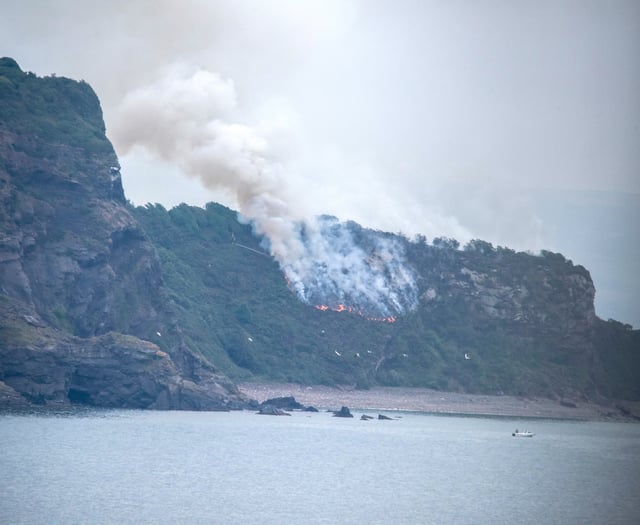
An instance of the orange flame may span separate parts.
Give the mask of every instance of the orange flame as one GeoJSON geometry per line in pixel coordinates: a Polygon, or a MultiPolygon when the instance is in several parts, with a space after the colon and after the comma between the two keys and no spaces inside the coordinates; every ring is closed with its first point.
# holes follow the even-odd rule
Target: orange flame
{"type": "MultiPolygon", "coordinates": [[[[322,311],[329,311],[354,313],[370,321],[392,323],[396,323],[397,318],[393,316],[381,317],[370,317],[365,315],[361,310],[357,310],[352,306],[346,305],[340,302],[338,305],[334,306],[325,305],[325,304],[314,305],[315,308],[322,311]]],[[[292,283],[286,276],[284,276],[287,286],[291,292],[294,292],[292,283]]]]}
{"type": "Polygon", "coordinates": [[[361,310],[356,310],[354,307],[340,303],[336,306],[322,305],[315,305],[315,308],[323,311],[327,311],[329,310],[337,312],[344,312],[355,313],[360,316],[370,321],[393,323],[396,323],[397,318],[393,316],[381,317],[369,317],[365,315],[361,310]]]}

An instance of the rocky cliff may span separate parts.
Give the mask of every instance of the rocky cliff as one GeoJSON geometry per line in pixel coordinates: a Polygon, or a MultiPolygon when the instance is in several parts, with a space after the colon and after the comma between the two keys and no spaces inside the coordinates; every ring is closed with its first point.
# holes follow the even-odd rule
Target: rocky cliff
{"type": "Polygon", "coordinates": [[[132,336],[114,332],[87,338],[77,337],[51,327],[40,317],[22,303],[0,296],[0,315],[3,320],[3,347],[1,352],[2,376],[0,403],[4,394],[6,404],[21,404],[25,402],[38,405],[75,403],[101,407],[207,410],[242,408],[245,401],[211,376],[205,378],[189,379],[178,368],[170,356],[155,344],[132,336]]]}
{"type": "Polygon", "coordinates": [[[223,409],[242,405],[247,401],[217,369],[186,346],[169,300],[164,293],[159,261],[154,247],[127,208],[121,183],[117,157],[107,139],[98,98],[86,83],[55,77],[40,78],[22,71],[11,58],[0,59],[0,285],[2,308],[0,335],[0,380],[33,403],[83,402],[103,406],[223,409]]]}

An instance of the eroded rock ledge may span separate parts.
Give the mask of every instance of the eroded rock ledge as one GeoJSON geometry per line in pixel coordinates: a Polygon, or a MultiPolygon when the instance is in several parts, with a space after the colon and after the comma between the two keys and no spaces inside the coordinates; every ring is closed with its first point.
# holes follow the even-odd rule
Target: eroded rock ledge
{"type": "Polygon", "coordinates": [[[201,410],[226,410],[247,408],[249,399],[221,377],[202,369],[196,381],[183,378],[170,356],[153,343],[131,336],[113,332],[85,339],[76,337],[49,327],[25,305],[0,295],[0,310],[5,323],[0,329],[0,340],[4,341],[0,348],[0,406],[53,405],[83,404],[100,407],[201,410]]]}

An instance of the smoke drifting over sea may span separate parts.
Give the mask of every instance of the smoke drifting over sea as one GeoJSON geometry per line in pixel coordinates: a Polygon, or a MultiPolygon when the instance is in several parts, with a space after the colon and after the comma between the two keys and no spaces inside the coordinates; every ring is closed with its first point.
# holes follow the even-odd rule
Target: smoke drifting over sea
{"type": "Polygon", "coordinates": [[[279,264],[291,288],[304,303],[335,308],[342,304],[366,317],[377,318],[394,316],[415,308],[417,301],[417,290],[412,269],[406,264],[402,247],[397,241],[373,232],[356,231],[355,225],[341,223],[335,218],[306,216],[303,196],[297,195],[287,182],[292,179],[284,174],[288,167],[278,148],[287,132],[280,119],[253,125],[232,122],[239,113],[233,81],[202,69],[191,71],[183,66],[173,66],[158,81],[130,92],[120,105],[111,134],[118,150],[125,154],[133,148],[140,147],[163,160],[176,164],[186,173],[197,178],[208,188],[223,191],[234,199],[243,220],[250,222],[256,233],[264,238],[266,247],[279,264]]]}

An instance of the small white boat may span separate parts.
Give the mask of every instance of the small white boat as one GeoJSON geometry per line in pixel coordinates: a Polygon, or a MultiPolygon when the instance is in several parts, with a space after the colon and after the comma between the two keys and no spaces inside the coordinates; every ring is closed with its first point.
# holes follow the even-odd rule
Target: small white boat
{"type": "Polygon", "coordinates": [[[531,432],[527,431],[519,431],[517,428],[512,434],[513,437],[532,437],[535,435],[531,432]]]}

